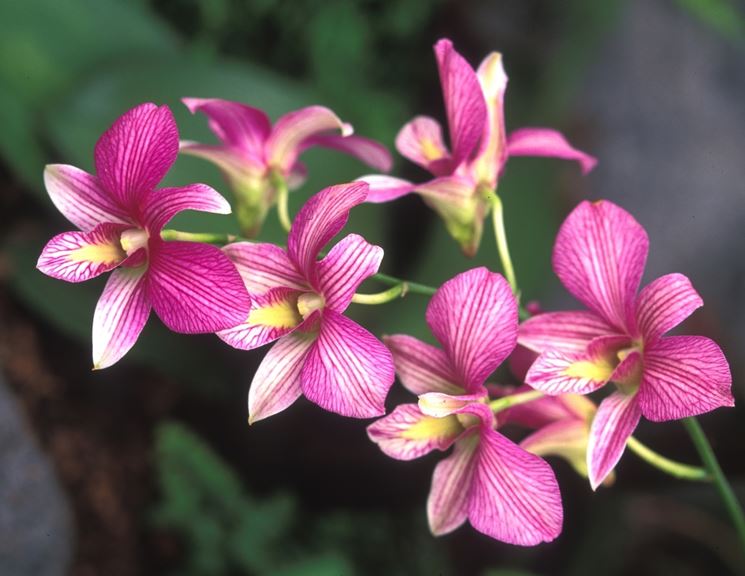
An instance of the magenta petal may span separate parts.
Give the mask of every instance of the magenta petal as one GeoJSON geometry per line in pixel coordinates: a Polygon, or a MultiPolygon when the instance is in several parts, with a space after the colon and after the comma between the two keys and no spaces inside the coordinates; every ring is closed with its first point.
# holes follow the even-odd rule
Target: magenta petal
{"type": "Polygon", "coordinates": [[[391,201],[410,193],[414,190],[415,185],[409,181],[394,177],[379,175],[367,175],[357,179],[357,181],[364,182],[370,186],[369,191],[366,201],[372,203],[381,203],[391,201]]]}
{"type": "Polygon", "coordinates": [[[242,186],[248,182],[252,184],[263,177],[266,171],[266,166],[262,156],[256,156],[238,148],[224,145],[215,146],[202,144],[196,142],[181,140],[180,145],[180,152],[205,159],[215,164],[222,172],[225,178],[234,186],[242,186]]]}
{"type": "Polygon", "coordinates": [[[697,309],[703,305],[703,301],[691,284],[690,280],[682,274],[669,274],[657,279],[643,288],[638,297],[636,305],[636,313],[637,327],[646,345],[652,344],[661,336],[681,323],[697,309]]]}
{"type": "Polygon", "coordinates": [[[109,278],[95,309],[92,334],[93,360],[94,369],[101,369],[111,366],[124,356],[133,346],[147,321],[151,308],[146,291],[146,267],[139,268],[121,268],[113,272],[109,278]]]}
{"type": "Polygon", "coordinates": [[[735,406],[731,391],[732,379],[728,363],[720,347],[712,340],[699,336],[671,336],[660,339],[644,350],[644,369],[638,395],[642,413],[647,419],[655,421],[665,421],[698,415],[723,406],[735,406]]]}
{"type": "Polygon", "coordinates": [[[418,116],[403,126],[397,135],[395,143],[397,149],[401,155],[437,176],[443,175],[449,171],[441,168],[449,168],[450,154],[443,141],[442,130],[439,122],[427,116],[418,116]]]}
{"type": "Polygon", "coordinates": [[[587,454],[588,474],[592,489],[595,491],[613,469],[622,456],[628,439],[636,427],[641,416],[638,395],[628,395],[621,392],[615,392],[601,402],[591,425],[587,454]]]}
{"type": "Polygon", "coordinates": [[[132,109],[120,117],[102,136],[96,144],[95,153],[95,161],[98,177],[104,189],[118,199],[120,203],[131,210],[135,209],[143,194],[153,189],[163,178],[176,159],[179,147],[178,129],[170,109],[166,106],[159,107],[151,103],[146,103],[132,109]]]}
{"type": "Polygon", "coordinates": [[[384,336],[383,341],[392,354],[397,375],[404,387],[414,394],[419,395],[429,392],[441,392],[453,395],[463,394],[464,390],[455,384],[458,379],[452,370],[449,360],[443,351],[410,336],[404,335],[384,336]]]}
{"type": "Polygon", "coordinates": [[[343,152],[358,159],[371,167],[387,173],[392,167],[393,159],[387,148],[375,140],[355,135],[342,136],[334,135],[321,135],[307,138],[303,141],[300,152],[315,146],[323,147],[343,152]]]}
{"type": "Polygon", "coordinates": [[[435,336],[441,344],[460,380],[459,384],[469,393],[481,387],[486,379],[512,351],[516,345],[517,331],[517,305],[508,284],[502,276],[482,267],[459,274],[442,285],[431,299],[426,312],[426,320],[435,336]]]}
{"type": "Polygon", "coordinates": [[[473,152],[480,140],[488,118],[485,100],[476,73],[460,54],[455,51],[450,40],[442,39],[436,43],[434,49],[437,61],[447,115],[452,148],[452,168],[454,169],[473,152]]]}
{"type": "Polygon", "coordinates": [[[380,341],[359,325],[333,310],[325,309],[317,342],[309,354],[303,369],[301,380],[303,392],[307,398],[326,410],[350,417],[365,418],[379,416],[385,413],[385,399],[394,379],[394,367],[390,353],[380,341]]]}
{"type": "Polygon", "coordinates": [[[252,294],[263,294],[274,288],[281,287],[291,288],[297,290],[305,290],[309,289],[307,282],[296,270],[294,264],[284,250],[272,244],[262,243],[239,242],[227,245],[222,249],[235,265],[243,280],[248,291],[252,294]]]}
{"type": "Polygon", "coordinates": [[[503,107],[504,95],[508,79],[503,67],[501,54],[493,52],[484,59],[477,70],[477,76],[486,102],[488,117],[475,163],[476,174],[494,188],[497,183],[497,179],[506,159],[506,142],[503,107]]]}
{"type": "Polygon", "coordinates": [[[288,113],[278,119],[271,134],[266,143],[266,159],[270,167],[277,168],[283,171],[289,170],[295,162],[304,145],[304,141],[309,138],[321,136],[336,130],[344,136],[352,135],[352,127],[342,122],[330,109],[320,106],[312,106],[288,113]]]}
{"type": "Polygon", "coordinates": [[[420,395],[418,405],[420,409],[425,415],[437,418],[441,418],[456,414],[461,414],[466,413],[476,415],[485,423],[490,424],[494,422],[494,417],[491,412],[482,402],[487,400],[487,394],[485,389],[481,389],[475,393],[462,395],[453,395],[437,392],[430,392],[420,395]]]}
{"type": "Polygon", "coordinates": [[[350,234],[337,243],[317,265],[317,280],[319,289],[324,298],[327,307],[341,313],[347,308],[357,288],[364,280],[377,272],[383,257],[383,249],[369,243],[361,236],[354,234],[350,234]]]}
{"type": "Polygon", "coordinates": [[[559,487],[551,467],[541,458],[529,453],[493,429],[483,428],[475,459],[475,464],[468,497],[468,519],[475,529],[495,539],[515,545],[530,546],[554,540],[562,530],[563,512],[559,487]]]}
{"type": "Polygon", "coordinates": [[[56,208],[71,222],[83,231],[90,231],[98,225],[105,222],[126,224],[132,222],[131,218],[125,212],[101,187],[97,178],[80,169],[67,165],[55,164],[46,166],[44,172],[44,180],[46,189],[56,208]]]}
{"type": "Polygon", "coordinates": [[[254,377],[250,387],[248,399],[249,423],[253,423],[282,411],[291,405],[301,394],[300,377],[303,366],[310,350],[315,342],[314,336],[298,330],[280,339],[269,351],[265,356],[254,377]]]}
{"type": "Polygon", "coordinates": [[[126,226],[115,224],[106,223],[99,225],[90,232],[66,232],[53,237],[45,246],[37,262],[37,268],[46,275],[69,282],[81,282],[95,277],[116,267],[127,257],[120,243],[120,237],[126,226]]]}
{"type": "Polygon", "coordinates": [[[598,162],[595,158],[583,152],[572,147],[562,134],[555,130],[543,128],[525,128],[513,131],[507,138],[507,156],[516,156],[551,157],[577,161],[580,165],[583,174],[590,172],[598,162]]]}
{"type": "Polygon", "coordinates": [[[580,301],[620,331],[626,331],[633,317],[634,301],[648,253],[648,240],[646,232],[636,220],[627,212],[609,201],[602,200],[592,203],[585,201],[579,204],[566,219],[560,228],[553,251],[553,267],[565,287],[580,301]]]}
{"type": "Polygon", "coordinates": [[[183,333],[210,333],[235,326],[245,321],[249,312],[251,300],[235,267],[224,253],[217,247],[200,243],[175,242],[161,242],[151,247],[148,277],[148,289],[153,308],[165,325],[173,331],[183,333]]]}
{"type": "Polygon", "coordinates": [[[540,355],[528,371],[525,378],[526,384],[547,394],[556,395],[569,393],[580,394],[587,394],[600,388],[608,382],[613,372],[613,366],[600,357],[596,357],[583,353],[572,353],[555,350],[548,350],[540,355]]]}
{"type": "Polygon", "coordinates": [[[385,454],[392,458],[400,460],[411,460],[422,456],[436,449],[443,451],[450,447],[463,429],[456,417],[435,418],[424,415],[415,404],[404,404],[396,407],[393,412],[369,425],[367,431],[370,440],[376,443],[385,454]]]}
{"type": "Polygon", "coordinates": [[[288,238],[288,254],[299,270],[310,282],[314,280],[317,256],[320,251],[345,225],[351,208],[365,201],[369,186],[362,181],[325,188],[310,198],[299,211],[292,225],[288,238]]]}
{"type": "Polygon", "coordinates": [[[552,349],[564,352],[579,352],[584,351],[591,340],[597,337],[615,334],[617,332],[597,315],[587,311],[572,311],[570,312],[558,312],[538,314],[520,324],[518,334],[518,344],[539,353],[552,349]]]}
{"type": "Polygon", "coordinates": [[[456,529],[464,523],[468,516],[469,510],[469,499],[476,460],[475,456],[478,445],[478,436],[475,431],[458,440],[451,455],[439,462],[435,468],[433,475],[431,488],[427,503],[427,513],[430,530],[436,536],[444,535],[456,529]]]}
{"type": "Polygon", "coordinates": [[[231,214],[231,206],[219,193],[209,186],[202,184],[193,184],[186,187],[164,188],[147,192],[143,199],[142,214],[151,234],[159,234],[161,230],[175,215],[184,210],[193,210],[221,214],[231,214]]]}
{"type": "Polygon", "coordinates": [[[203,112],[208,118],[210,129],[223,143],[241,149],[256,157],[262,157],[264,144],[271,131],[271,124],[269,118],[262,110],[233,101],[217,99],[183,98],[182,101],[192,113],[203,112]]]}

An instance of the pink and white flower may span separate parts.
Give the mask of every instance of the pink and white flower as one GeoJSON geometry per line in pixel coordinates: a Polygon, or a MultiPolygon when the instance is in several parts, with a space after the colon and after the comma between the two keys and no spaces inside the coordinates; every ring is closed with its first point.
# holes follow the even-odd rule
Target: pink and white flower
{"type": "Polygon", "coordinates": [[[70,282],[81,282],[113,270],[95,310],[93,325],[93,368],[105,368],[117,362],[135,343],[152,309],[171,330],[183,333],[209,333],[234,325],[245,317],[250,307],[250,298],[233,264],[217,247],[191,242],[164,242],[160,235],[162,228],[179,212],[190,209],[229,215],[231,209],[226,200],[210,187],[199,183],[177,188],[155,188],[175,161],[178,153],[178,132],[169,108],[148,103],[136,107],[119,118],[100,138],[95,149],[96,176],[69,165],[48,165],[44,173],[46,188],[54,204],[80,231],[62,233],[48,242],[36,266],[47,275],[70,282]]]}
{"type": "Polygon", "coordinates": [[[545,128],[525,128],[506,134],[504,123],[503,102],[507,81],[500,53],[494,52],[485,58],[476,72],[454,48],[450,40],[441,39],[434,46],[446,110],[451,146],[451,151],[444,145],[442,128],[434,118],[418,116],[404,126],[396,137],[396,147],[401,154],[431,173],[435,179],[418,185],[398,178],[377,175],[363,177],[371,186],[369,202],[386,202],[412,192],[418,193],[442,217],[449,232],[467,255],[472,256],[478,248],[483,228],[483,221],[490,208],[486,195],[494,192],[509,156],[541,156],[578,161],[583,173],[589,172],[597,162],[594,158],[572,147],[560,132],[545,128]]]}
{"type": "Polygon", "coordinates": [[[589,310],[540,314],[521,324],[518,341],[522,345],[541,354],[526,375],[526,383],[548,394],[588,394],[613,381],[616,389],[600,403],[591,428],[588,452],[588,468],[591,485],[596,488],[620,459],[628,439],[642,416],[653,421],[667,421],[701,414],[722,406],[732,406],[731,376],[728,364],[719,346],[708,338],[697,336],[664,336],[704,303],[687,278],[680,274],[668,274],[650,283],[637,294],[648,251],[648,237],[641,225],[628,213],[610,201],[582,202],[568,217],[560,229],[553,252],[553,267],[561,282],[589,310]]]}
{"type": "Polygon", "coordinates": [[[376,337],[343,314],[360,284],[377,271],[383,256],[382,248],[369,244],[359,235],[351,234],[339,241],[322,260],[316,261],[320,251],[345,226],[351,208],[365,201],[369,187],[364,182],[328,187],[311,198],[297,214],[289,234],[287,251],[271,244],[242,242],[229,245],[224,249],[237,267],[249,291],[255,295],[251,310],[242,324],[218,333],[223,340],[236,348],[248,350],[279,340],[263,359],[251,385],[248,402],[250,423],[283,411],[302,394],[324,409],[346,416],[361,418],[379,416],[385,412],[384,401],[394,379],[394,368],[390,352],[376,337]]]}
{"type": "Polygon", "coordinates": [[[311,106],[288,113],[278,119],[273,127],[268,117],[262,110],[238,102],[216,99],[184,98],[183,102],[192,113],[203,112],[208,118],[210,128],[220,141],[220,145],[209,145],[188,141],[181,141],[181,152],[208,159],[219,167],[235,192],[238,203],[239,218],[246,235],[253,236],[257,235],[269,209],[276,200],[278,178],[291,189],[299,187],[305,179],[306,169],[298,157],[306,150],[316,146],[334,149],[356,157],[373,168],[386,172],[391,169],[392,159],[387,149],[377,141],[354,135],[352,126],[341,121],[330,109],[320,106],[311,106]]]}
{"type": "Polygon", "coordinates": [[[522,449],[496,430],[496,420],[488,405],[488,394],[483,382],[515,348],[517,332],[517,306],[509,286],[502,276],[480,267],[458,275],[441,286],[430,302],[426,316],[428,325],[443,348],[437,348],[406,335],[394,335],[384,339],[393,355],[397,373],[403,385],[419,397],[419,404],[401,404],[392,413],[368,426],[368,436],[390,457],[402,460],[415,459],[436,449],[443,451],[454,445],[453,452],[435,467],[427,508],[430,529],[436,535],[448,534],[468,520],[479,531],[501,541],[521,545],[533,545],[554,539],[561,531],[563,514],[558,486],[551,467],[541,458],[522,449]]]}

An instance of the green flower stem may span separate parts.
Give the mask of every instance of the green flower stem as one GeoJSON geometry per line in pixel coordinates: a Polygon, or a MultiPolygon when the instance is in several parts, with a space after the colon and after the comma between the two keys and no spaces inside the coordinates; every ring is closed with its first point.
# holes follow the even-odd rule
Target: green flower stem
{"type": "Polygon", "coordinates": [[[530,402],[544,396],[542,392],[535,390],[525,392],[511,395],[496,399],[490,402],[488,405],[492,412],[496,414],[497,413],[513,406],[530,402]]]}
{"type": "Polygon", "coordinates": [[[708,470],[735,527],[744,552],[745,552],[745,516],[732,488],[724,474],[718,462],[713,450],[697,420],[692,417],[682,420],[684,424],[707,470],[708,470]]]}
{"type": "Polygon", "coordinates": [[[288,208],[289,192],[287,184],[284,178],[278,175],[274,174],[271,177],[271,181],[276,191],[277,197],[277,210],[279,222],[286,233],[289,233],[292,223],[289,214],[288,208]]]}
{"type": "Polygon", "coordinates": [[[512,261],[509,250],[504,223],[503,204],[498,194],[494,191],[487,195],[492,206],[492,215],[496,244],[504,274],[516,298],[519,302],[519,291],[512,261]]]}
{"type": "Polygon", "coordinates": [[[194,233],[186,232],[170,229],[165,229],[161,231],[161,238],[166,241],[183,241],[196,242],[220,245],[228,244],[242,239],[240,237],[230,234],[208,233],[194,233]]]}
{"type": "Polygon", "coordinates": [[[384,284],[393,285],[397,285],[406,284],[406,293],[415,293],[429,296],[434,295],[437,289],[426,285],[413,282],[406,281],[399,278],[380,273],[378,273],[371,277],[384,284]]]}
{"type": "Polygon", "coordinates": [[[405,282],[393,286],[390,288],[381,292],[372,294],[365,294],[355,293],[352,298],[352,302],[359,304],[373,305],[384,304],[392,301],[398,298],[403,298],[408,291],[408,284],[405,282]]]}
{"type": "Polygon", "coordinates": [[[711,476],[706,469],[677,462],[660,455],[649,448],[633,437],[629,437],[627,441],[627,447],[639,457],[654,467],[674,477],[681,479],[695,481],[711,481],[711,476]]]}

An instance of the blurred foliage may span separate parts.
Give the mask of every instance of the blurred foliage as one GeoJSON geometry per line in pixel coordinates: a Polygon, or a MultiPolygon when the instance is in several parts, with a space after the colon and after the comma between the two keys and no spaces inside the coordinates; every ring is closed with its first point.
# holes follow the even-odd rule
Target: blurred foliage
{"type": "Polygon", "coordinates": [[[745,3],[730,0],[677,0],[679,6],[729,40],[742,44],[745,39],[745,3]]]}
{"type": "Polygon", "coordinates": [[[377,514],[355,514],[336,512],[313,520],[305,519],[295,500],[291,496],[281,494],[258,498],[247,493],[233,471],[203,441],[181,424],[166,421],[156,431],[156,463],[159,498],[152,511],[151,522],[154,528],[171,532],[181,539],[184,552],[178,574],[219,576],[233,574],[300,576],[349,575],[360,574],[402,576],[417,574],[444,573],[445,561],[434,541],[415,536],[423,532],[407,523],[396,525],[387,517],[377,514]]]}

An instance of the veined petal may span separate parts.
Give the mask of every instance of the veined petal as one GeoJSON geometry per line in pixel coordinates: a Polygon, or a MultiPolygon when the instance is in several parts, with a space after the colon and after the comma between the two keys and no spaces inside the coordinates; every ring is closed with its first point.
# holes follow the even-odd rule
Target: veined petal
{"type": "Polygon", "coordinates": [[[248,398],[249,422],[251,424],[282,411],[291,405],[301,394],[300,376],[307,357],[315,342],[316,335],[298,330],[283,337],[271,348],[262,361],[252,381],[248,398]]]}
{"type": "Polygon", "coordinates": [[[462,395],[465,391],[454,383],[459,379],[453,372],[449,360],[443,351],[413,337],[405,335],[383,336],[383,341],[393,355],[396,372],[403,386],[417,396],[429,392],[440,392],[452,395],[462,395]]]}
{"type": "Polygon", "coordinates": [[[402,127],[397,136],[395,142],[396,148],[401,155],[437,176],[446,175],[451,169],[451,156],[444,143],[440,123],[428,116],[417,116],[402,127]]]}
{"type": "Polygon", "coordinates": [[[264,294],[252,296],[251,309],[247,319],[242,323],[234,327],[217,332],[217,336],[234,348],[249,350],[262,346],[279,338],[290,332],[302,323],[303,319],[298,311],[297,300],[300,292],[290,289],[281,287],[272,289],[264,294]]]}
{"type": "Polygon", "coordinates": [[[344,136],[352,135],[353,131],[351,126],[342,122],[330,109],[320,106],[310,106],[286,114],[278,119],[266,144],[266,159],[270,166],[285,171],[290,169],[296,160],[306,139],[319,136],[337,130],[344,136]]]}
{"type": "Polygon", "coordinates": [[[542,427],[521,441],[520,446],[525,450],[540,457],[551,456],[558,456],[565,459],[581,476],[587,477],[587,447],[589,436],[589,423],[583,420],[570,418],[553,422],[542,427]]]}
{"type": "Polygon", "coordinates": [[[530,546],[554,540],[562,531],[563,512],[559,487],[551,467],[541,458],[524,450],[499,433],[489,428],[482,428],[480,440],[476,451],[474,468],[467,500],[468,519],[475,529],[495,539],[515,545],[530,546]]]}
{"type": "Polygon", "coordinates": [[[409,181],[393,177],[381,175],[366,175],[355,180],[369,184],[369,192],[366,201],[372,203],[382,203],[394,200],[413,191],[416,186],[409,181]]]}
{"type": "MultiPolygon", "coordinates": [[[[517,424],[529,428],[538,429],[558,421],[578,420],[588,423],[594,415],[596,408],[595,404],[585,396],[574,394],[563,394],[559,396],[544,396],[530,402],[514,406],[505,411],[504,419],[500,416],[500,422],[517,424]]],[[[514,393],[528,392],[532,389],[528,386],[521,386],[514,393]]]]}
{"type": "Polygon", "coordinates": [[[652,344],[662,335],[681,323],[697,309],[703,305],[703,301],[691,284],[690,280],[682,274],[668,274],[657,279],[643,288],[638,297],[636,304],[636,315],[637,327],[646,345],[652,344]]]}
{"type": "Polygon", "coordinates": [[[475,170],[481,180],[488,182],[492,187],[496,186],[498,176],[506,159],[506,142],[503,106],[504,94],[507,85],[508,79],[503,67],[501,53],[493,52],[484,59],[477,70],[477,76],[486,102],[488,117],[475,163],[475,170]]]}
{"type": "Polygon", "coordinates": [[[166,106],[158,106],[147,102],[132,109],[117,119],[98,141],[95,148],[95,161],[98,178],[103,188],[116,198],[127,210],[135,210],[143,194],[153,189],[163,178],[176,159],[179,147],[178,129],[170,109],[166,106]]]}
{"type": "Polygon", "coordinates": [[[453,170],[474,151],[482,136],[488,117],[484,95],[475,72],[462,56],[455,51],[450,40],[442,39],[435,44],[434,49],[437,61],[447,115],[452,149],[452,165],[453,170]]]}
{"type": "Polygon", "coordinates": [[[375,140],[355,135],[340,136],[336,135],[319,135],[306,138],[301,144],[299,154],[309,148],[317,146],[340,151],[356,158],[371,167],[387,173],[392,167],[393,159],[387,148],[375,140]]]}
{"type": "Polygon", "coordinates": [[[363,418],[379,416],[385,413],[385,399],[394,379],[394,367],[390,353],[381,342],[359,325],[333,310],[324,309],[318,341],[309,354],[301,375],[302,390],[307,398],[326,410],[350,417],[363,418]]]}
{"type": "Polygon", "coordinates": [[[520,324],[518,334],[518,344],[539,353],[552,349],[564,352],[583,352],[591,340],[600,336],[614,335],[618,332],[596,314],[588,311],[568,311],[564,312],[542,313],[532,317],[520,324]]]}
{"type": "Polygon", "coordinates": [[[147,295],[145,266],[138,268],[120,268],[112,273],[96,306],[94,315],[92,332],[93,364],[94,369],[101,369],[111,366],[119,360],[132,348],[148,319],[151,307],[147,295]]]}
{"type": "Polygon", "coordinates": [[[316,259],[320,251],[345,225],[351,208],[365,201],[369,186],[362,181],[325,188],[310,198],[302,207],[295,218],[288,236],[288,254],[298,269],[312,284],[315,279],[316,259]]]}
{"type": "Polygon", "coordinates": [[[454,371],[459,377],[459,383],[468,392],[478,390],[487,378],[515,348],[517,335],[517,305],[508,284],[502,276],[481,267],[461,273],[442,285],[431,299],[426,312],[426,320],[432,332],[441,344],[450,361],[454,371]]]}
{"type": "Polygon", "coordinates": [[[528,371],[525,378],[525,382],[532,387],[547,394],[556,395],[569,393],[580,394],[587,394],[600,388],[608,382],[612,375],[615,367],[609,358],[604,355],[596,354],[565,352],[557,350],[548,350],[540,355],[528,371]]]}
{"type": "Polygon", "coordinates": [[[348,307],[357,288],[364,280],[378,271],[383,255],[383,248],[368,243],[363,237],[356,234],[350,234],[337,243],[317,265],[317,276],[318,286],[325,299],[327,307],[341,313],[348,307]]]}
{"type": "Polygon", "coordinates": [[[235,326],[246,320],[252,301],[235,266],[218,247],[199,243],[174,241],[151,243],[148,279],[148,289],[153,308],[165,325],[173,331],[181,333],[210,333],[235,326]]]}
{"type": "Polygon", "coordinates": [[[437,464],[433,473],[432,484],[427,503],[427,513],[430,530],[436,536],[444,535],[456,529],[464,523],[468,516],[469,508],[469,498],[476,460],[475,455],[479,444],[478,435],[475,431],[458,440],[451,455],[437,464]]]}
{"type": "Polygon", "coordinates": [[[84,171],[69,165],[53,164],[45,166],[44,175],[45,187],[55,207],[71,222],[83,231],[90,231],[100,224],[108,222],[113,223],[127,224],[133,222],[127,214],[101,186],[97,178],[84,171]]]}
{"type": "Polygon", "coordinates": [[[463,428],[455,415],[442,418],[437,418],[426,416],[422,413],[416,404],[404,404],[396,407],[393,412],[368,426],[367,431],[369,438],[378,445],[383,452],[390,457],[400,460],[411,460],[424,455],[436,449],[443,451],[450,447],[457,437],[463,432],[463,428]]]}
{"type": "Polygon", "coordinates": [[[615,392],[602,401],[592,422],[588,446],[587,457],[588,474],[592,489],[595,491],[613,469],[622,456],[628,439],[636,427],[641,416],[641,412],[637,394],[629,395],[619,392],[615,392]]]}
{"type": "Polygon", "coordinates": [[[284,250],[272,244],[264,243],[239,242],[227,245],[222,249],[235,265],[242,278],[249,293],[259,295],[264,294],[273,288],[282,287],[291,288],[297,290],[307,290],[309,286],[302,276],[298,273],[293,262],[284,250]]]}
{"type": "Polygon", "coordinates": [[[201,144],[193,141],[184,140],[180,142],[180,152],[205,159],[215,164],[233,186],[245,185],[246,182],[253,184],[263,178],[267,168],[262,158],[240,149],[225,145],[218,146],[201,144]]]}
{"type": "MultiPolygon", "coordinates": [[[[418,405],[423,414],[437,418],[443,418],[454,414],[471,413],[484,420],[484,416],[479,408],[472,410],[473,405],[482,405],[487,398],[486,390],[481,390],[473,394],[461,395],[456,396],[438,392],[430,392],[420,395],[418,405]]],[[[490,412],[485,418],[491,422],[493,418],[490,412]]]]}
{"type": "Polygon", "coordinates": [[[93,278],[118,266],[127,256],[120,243],[120,237],[126,226],[115,224],[106,223],[96,226],[91,232],[65,232],[54,237],[47,243],[42,252],[37,263],[37,268],[46,275],[70,282],[80,282],[93,278]]]}
{"type": "Polygon", "coordinates": [[[192,113],[201,112],[207,116],[210,128],[215,135],[225,144],[239,148],[258,158],[262,158],[264,144],[271,131],[271,122],[264,112],[256,108],[237,102],[219,99],[183,98],[182,101],[192,113]]]}
{"type": "Polygon", "coordinates": [[[580,301],[616,328],[625,332],[633,318],[635,294],[643,271],[648,251],[648,237],[641,225],[627,212],[609,201],[602,200],[592,203],[585,201],[579,204],[562,224],[553,250],[553,268],[566,288],[580,301]]]}
{"type": "Polygon", "coordinates": [[[644,367],[641,386],[638,393],[641,410],[645,417],[653,421],[665,421],[698,415],[723,406],[734,406],[734,399],[731,393],[732,378],[728,363],[720,347],[711,339],[699,336],[672,336],[661,338],[644,350],[644,367]]]}
{"type": "Polygon", "coordinates": [[[211,187],[203,184],[193,184],[185,187],[164,188],[147,192],[144,196],[142,210],[145,221],[151,234],[159,234],[162,228],[178,213],[185,210],[193,210],[221,214],[231,214],[231,207],[227,200],[211,187]]]}
{"type": "Polygon", "coordinates": [[[555,130],[544,128],[523,128],[512,132],[507,138],[507,156],[516,156],[551,157],[577,161],[583,174],[589,173],[598,162],[595,158],[577,149],[573,148],[562,134],[555,130]]]}

